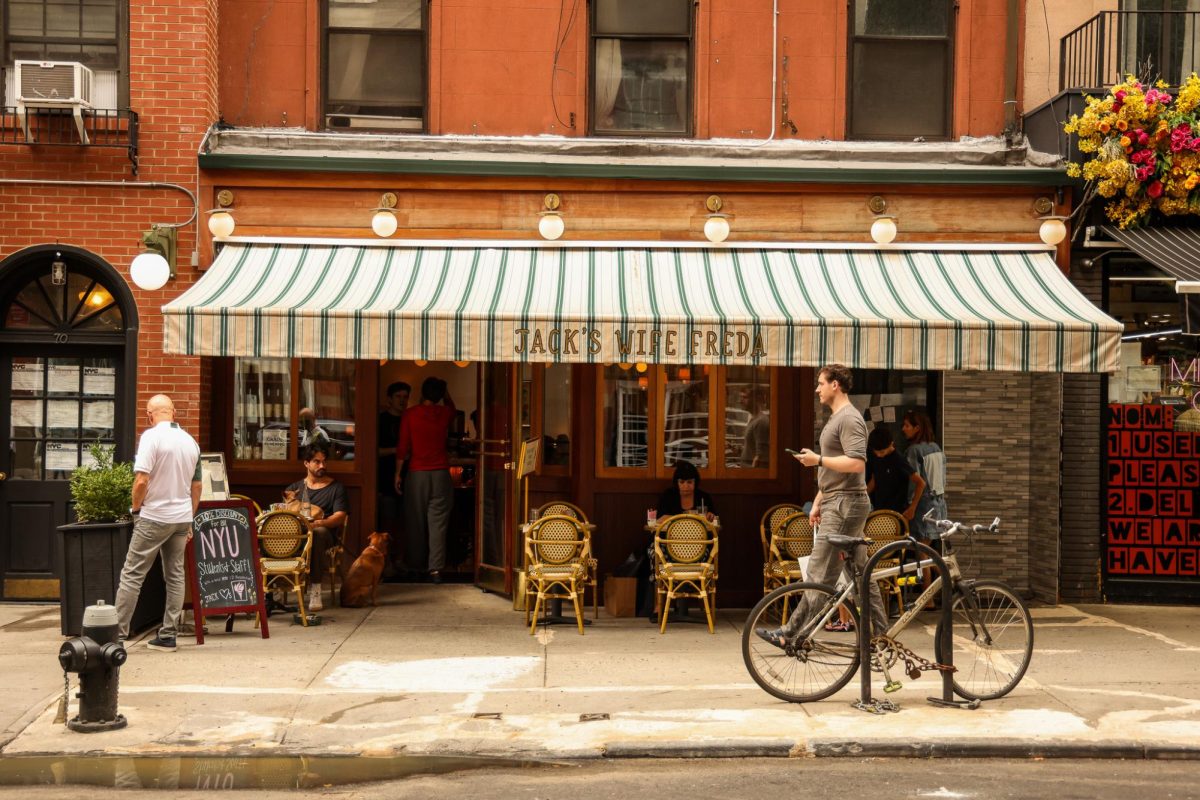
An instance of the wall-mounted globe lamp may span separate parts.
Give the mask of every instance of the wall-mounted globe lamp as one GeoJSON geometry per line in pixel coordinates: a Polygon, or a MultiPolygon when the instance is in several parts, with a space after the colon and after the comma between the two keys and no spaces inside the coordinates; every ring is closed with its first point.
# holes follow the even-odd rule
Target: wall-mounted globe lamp
{"type": "Polygon", "coordinates": [[[706,199],[705,206],[710,213],[706,216],[703,231],[707,240],[713,243],[722,243],[727,239],[730,233],[729,215],[720,212],[724,203],[718,195],[711,195],[706,199]]]}
{"type": "Polygon", "coordinates": [[[1067,230],[1065,223],[1069,217],[1053,214],[1055,207],[1054,201],[1047,197],[1039,197],[1034,202],[1034,211],[1041,223],[1039,229],[1039,237],[1046,245],[1055,246],[1059,244],[1066,238],[1067,230]]]}
{"type": "Polygon", "coordinates": [[[378,207],[373,209],[374,213],[371,222],[371,226],[374,233],[381,238],[387,238],[393,235],[398,228],[398,220],[394,211],[398,201],[397,194],[390,192],[386,192],[381,196],[378,207]]]}
{"type": "Polygon", "coordinates": [[[209,216],[207,225],[210,232],[215,238],[225,238],[231,236],[235,229],[235,221],[230,209],[234,201],[234,196],[231,190],[225,189],[218,192],[215,199],[217,207],[206,212],[209,216]]]}
{"type": "Polygon", "coordinates": [[[131,261],[130,272],[131,279],[138,288],[148,291],[158,290],[175,276],[177,232],[176,228],[155,226],[142,234],[143,251],[131,261]]]}
{"type": "Polygon", "coordinates": [[[873,241],[881,245],[891,244],[895,239],[897,234],[896,216],[885,214],[887,210],[887,201],[881,196],[876,195],[871,197],[868,202],[868,208],[875,216],[870,229],[870,234],[873,241]]]}
{"type": "Polygon", "coordinates": [[[556,193],[547,193],[543,200],[543,210],[539,213],[538,230],[543,239],[550,241],[558,240],[565,231],[565,223],[559,211],[562,201],[556,193]]]}

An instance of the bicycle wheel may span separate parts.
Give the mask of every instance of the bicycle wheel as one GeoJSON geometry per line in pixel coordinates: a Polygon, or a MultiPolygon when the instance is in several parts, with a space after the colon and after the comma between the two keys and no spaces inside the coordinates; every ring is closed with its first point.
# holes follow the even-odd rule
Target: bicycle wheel
{"type": "Polygon", "coordinates": [[[853,677],[859,662],[856,632],[825,632],[825,622],[839,620],[838,607],[845,609],[857,630],[858,614],[852,602],[837,600],[835,589],[823,584],[801,582],[783,586],[766,595],[752,610],[742,631],[742,652],[747,669],[757,684],[770,694],[784,701],[798,703],[820,700],[838,691],[853,677]],[[779,648],[755,634],[755,628],[778,629],[807,594],[810,609],[814,609],[807,628],[816,628],[812,635],[799,637],[785,648],[779,648]]]}
{"type": "MultiPolygon", "coordinates": [[[[984,580],[973,584],[977,607],[973,610],[962,591],[956,590],[952,606],[953,673],[953,686],[955,693],[966,699],[990,700],[1000,698],[1012,691],[1021,680],[1030,663],[1033,646],[1033,626],[1029,610],[1011,588],[1001,582],[984,580]]],[[[936,641],[940,641],[941,620],[936,641]]]]}

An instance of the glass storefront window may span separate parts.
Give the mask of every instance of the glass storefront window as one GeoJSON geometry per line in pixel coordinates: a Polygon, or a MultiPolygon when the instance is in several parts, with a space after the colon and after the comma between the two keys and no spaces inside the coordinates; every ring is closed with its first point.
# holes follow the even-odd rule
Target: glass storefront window
{"type": "Polygon", "coordinates": [[[709,466],[709,366],[670,365],[664,368],[665,374],[661,421],[664,434],[663,457],[662,466],[672,469],[680,461],[689,461],[701,470],[709,466]]]}
{"type": "Polygon", "coordinates": [[[251,359],[235,358],[234,377],[234,457],[243,460],[286,460],[289,456],[291,394],[291,374],[290,361],[286,359],[251,359]]]}
{"type": "Polygon", "coordinates": [[[331,448],[330,460],[352,460],[355,456],[355,426],[354,422],[356,383],[355,366],[353,362],[341,360],[304,358],[300,360],[300,408],[297,414],[298,443],[301,447],[323,438],[329,441],[331,448]]]}
{"type": "MultiPolygon", "coordinates": [[[[903,415],[911,410],[928,412],[936,432],[934,439],[940,443],[940,416],[930,402],[938,396],[936,388],[939,373],[922,371],[882,370],[855,369],[852,373],[853,384],[849,399],[864,416],[869,431],[883,426],[891,431],[896,449],[903,454],[909,444],[902,432],[903,415]]],[[[829,410],[817,403],[814,433],[814,441],[819,442],[821,431],[830,415],[829,410]]]]}
{"type": "Polygon", "coordinates": [[[649,379],[646,373],[638,373],[633,365],[607,365],[602,369],[602,404],[604,417],[602,450],[604,467],[644,467],[648,465],[649,442],[648,437],[649,402],[648,397],[649,379]]]}
{"type": "Polygon", "coordinates": [[[770,468],[771,432],[770,413],[771,409],[770,370],[765,367],[735,366],[726,369],[725,382],[725,467],[735,469],[770,468]]]}
{"type": "Polygon", "coordinates": [[[571,364],[549,364],[544,368],[543,377],[542,407],[543,465],[548,466],[568,467],[570,463],[571,397],[571,364]]]}

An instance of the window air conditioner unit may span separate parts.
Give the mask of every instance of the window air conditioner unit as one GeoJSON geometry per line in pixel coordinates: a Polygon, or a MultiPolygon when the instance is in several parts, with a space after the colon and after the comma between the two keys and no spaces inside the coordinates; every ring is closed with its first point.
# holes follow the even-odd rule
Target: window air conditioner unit
{"type": "Polygon", "coordinates": [[[92,110],[93,73],[89,68],[78,62],[30,61],[17,60],[14,68],[17,114],[27,141],[31,141],[27,109],[70,109],[73,114],[82,144],[89,144],[82,118],[82,110],[92,110]]]}
{"type": "Polygon", "coordinates": [[[350,129],[403,130],[419,132],[423,130],[423,120],[416,117],[394,117],[351,114],[326,114],[326,128],[333,131],[350,129]]]}

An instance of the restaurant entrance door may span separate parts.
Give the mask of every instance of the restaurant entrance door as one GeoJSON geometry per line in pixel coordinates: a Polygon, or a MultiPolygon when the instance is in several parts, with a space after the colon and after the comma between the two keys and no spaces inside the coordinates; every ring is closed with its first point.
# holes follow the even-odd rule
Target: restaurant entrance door
{"type": "Polygon", "coordinates": [[[513,464],[515,459],[513,447],[514,413],[513,395],[515,371],[512,364],[484,363],[479,370],[478,405],[480,412],[480,443],[477,468],[476,551],[476,584],[486,590],[508,595],[513,591],[513,564],[509,555],[514,549],[512,545],[515,527],[514,477],[513,464]]]}

